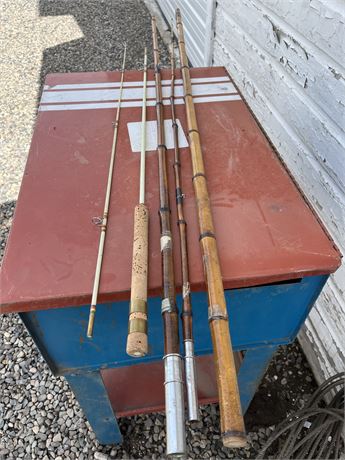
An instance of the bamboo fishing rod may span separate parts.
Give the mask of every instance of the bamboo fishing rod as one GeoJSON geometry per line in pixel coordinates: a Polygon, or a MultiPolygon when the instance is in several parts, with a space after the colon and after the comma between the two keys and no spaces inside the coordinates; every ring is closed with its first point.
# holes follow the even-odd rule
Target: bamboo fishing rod
{"type": "Polygon", "coordinates": [[[147,324],[147,291],[148,269],[148,236],[149,210],[145,203],[145,166],[146,144],[146,100],[147,78],[147,48],[145,48],[144,57],[143,84],[142,118],[141,123],[141,143],[140,166],[139,204],[135,207],[134,214],[134,229],[131,284],[131,298],[130,305],[129,324],[126,350],[128,355],[135,357],[141,357],[146,355],[148,351],[147,324]]]}
{"type": "Polygon", "coordinates": [[[181,313],[185,358],[185,375],[187,395],[188,411],[188,421],[199,420],[198,400],[197,391],[196,370],[194,352],[194,346],[192,322],[192,308],[190,290],[188,257],[187,238],[187,223],[184,216],[183,202],[184,196],[182,188],[181,173],[181,168],[178,133],[178,125],[176,121],[174,100],[175,76],[174,46],[173,37],[173,30],[171,27],[170,59],[171,61],[171,87],[170,100],[174,147],[174,168],[175,182],[176,202],[180,243],[182,282],[182,315],[181,313]]]}
{"type": "Polygon", "coordinates": [[[100,218],[100,226],[101,230],[99,244],[96,267],[92,295],[87,331],[87,337],[92,338],[93,334],[94,322],[96,310],[102,264],[106,232],[107,228],[109,208],[112,183],[113,173],[116,154],[116,150],[121,103],[122,97],[125,67],[126,53],[126,46],[125,44],[121,72],[121,77],[119,93],[118,103],[114,125],[114,130],[108,175],[105,199],[104,209],[102,218],[100,218]]]}
{"type": "Polygon", "coordinates": [[[192,94],[192,88],[187,56],[185,47],[183,27],[180,10],[176,9],[176,22],[181,66],[184,89],[184,96],[188,127],[193,171],[193,183],[196,200],[200,235],[199,239],[200,243],[208,292],[208,315],[213,345],[220,409],[222,442],[227,447],[244,447],[246,443],[245,428],[241,408],[236,371],[230,336],[227,311],[221,272],[208,191],[199,132],[192,94]]]}
{"type": "Polygon", "coordinates": [[[160,206],[159,211],[161,230],[160,244],[162,259],[162,271],[163,291],[161,308],[164,328],[164,363],[165,383],[166,431],[167,445],[166,452],[168,456],[184,457],[186,453],[186,441],[184,411],[184,393],[182,371],[182,358],[180,354],[180,348],[178,326],[178,311],[176,303],[173,258],[172,238],[170,218],[170,209],[168,189],[168,181],[166,159],[166,150],[164,130],[164,122],[162,92],[156,19],[152,17],[152,30],[156,99],[157,135],[157,145],[159,176],[159,200],[160,206]]]}

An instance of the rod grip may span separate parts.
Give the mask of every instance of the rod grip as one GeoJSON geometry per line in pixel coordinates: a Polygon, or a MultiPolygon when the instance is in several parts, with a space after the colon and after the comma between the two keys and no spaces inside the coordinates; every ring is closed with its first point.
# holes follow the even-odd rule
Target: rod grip
{"type": "Polygon", "coordinates": [[[148,351],[147,324],[147,292],[148,270],[148,234],[149,214],[148,209],[145,204],[139,204],[135,207],[134,214],[134,231],[133,246],[132,267],[131,290],[131,295],[129,319],[129,325],[126,350],[127,354],[133,357],[141,357],[146,355],[148,351]]]}

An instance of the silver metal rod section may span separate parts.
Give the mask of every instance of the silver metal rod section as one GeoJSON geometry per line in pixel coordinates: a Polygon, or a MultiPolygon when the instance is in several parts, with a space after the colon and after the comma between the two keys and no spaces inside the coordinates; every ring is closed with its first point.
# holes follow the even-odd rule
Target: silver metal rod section
{"type": "Polygon", "coordinates": [[[170,354],[163,357],[165,374],[165,396],[166,418],[166,439],[167,445],[166,450],[167,456],[183,458],[186,456],[186,444],[185,421],[184,411],[185,413],[183,380],[182,369],[182,357],[178,354],[170,354]]]}
{"type": "Polygon", "coordinates": [[[185,374],[187,395],[188,407],[188,421],[196,421],[200,419],[200,416],[198,404],[197,386],[196,373],[196,367],[194,353],[194,346],[193,341],[189,340],[184,340],[185,356],[185,374]]]}
{"type": "Polygon", "coordinates": [[[92,339],[93,333],[94,321],[96,310],[99,288],[104,249],[105,237],[107,227],[109,207],[112,183],[113,173],[116,154],[116,150],[118,131],[119,120],[123,88],[126,54],[126,46],[125,44],[121,73],[121,78],[119,96],[118,104],[114,126],[114,132],[110,158],[106,191],[103,215],[100,224],[101,232],[96,267],[93,287],[91,304],[87,330],[87,337],[92,339]]]}
{"type": "Polygon", "coordinates": [[[145,204],[145,163],[146,157],[145,159],[146,151],[146,108],[147,90],[146,92],[147,84],[147,49],[145,46],[144,59],[144,66],[143,89],[142,115],[141,130],[141,144],[140,167],[140,181],[139,204],[145,204]]]}

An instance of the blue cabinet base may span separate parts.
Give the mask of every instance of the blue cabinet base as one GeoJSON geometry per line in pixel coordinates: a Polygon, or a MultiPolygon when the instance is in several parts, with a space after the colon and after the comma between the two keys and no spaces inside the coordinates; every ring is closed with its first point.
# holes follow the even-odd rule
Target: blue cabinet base
{"type": "MultiPolygon", "coordinates": [[[[125,354],[128,319],[128,302],[117,302],[98,305],[93,340],[86,339],[86,331],[89,305],[35,311],[19,314],[53,373],[57,375],[64,375],[91,425],[100,443],[105,444],[119,443],[122,439],[114,412],[101,376],[101,370],[161,360],[163,353],[163,334],[159,298],[150,298],[149,303],[149,353],[145,358],[133,359],[125,354]]],[[[316,276],[286,283],[231,290],[226,291],[231,332],[234,351],[246,351],[238,375],[243,413],[247,410],[272,356],[280,345],[292,342],[295,338],[327,279],[327,276],[316,276]]],[[[195,342],[195,351],[197,355],[207,355],[213,353],[207,317],[207,294],[202,292],[193,294],[193,318],[195,342]]],[[[178,305],[182,301],[178,297],[178,305]]]]}

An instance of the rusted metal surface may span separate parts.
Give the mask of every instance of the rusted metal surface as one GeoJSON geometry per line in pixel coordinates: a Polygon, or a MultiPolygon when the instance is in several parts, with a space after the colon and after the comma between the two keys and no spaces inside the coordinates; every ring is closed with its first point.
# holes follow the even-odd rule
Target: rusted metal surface
{"type": "MultiPolygon", "coordinates": [[[[87,304],[90,300],[97,250],[99,230],[92,222],[92,217],[101,215],[113,132],[114,107],[89,110],[59,110],[39,112],[22,186],[1,272],[1,312],[22,311],[87,304]]],[[[267,141],[243,101],[239,100],[214,101],[195,104],[203,150],[225,289],[257,285],[306,276],[334,272],[340,263],[340,257],[267,141]]],[[[105,251],[99,297],[100,302],[111,300],[130,300],[131,258],[133,230],[132,216],[138,193],[139,154],[132,152],[126,123],[140,121],[142,108],[138,106],[121,108],[122,121],[119,127],[118,156],[115,167],[105,251]]],[[[157,159],[154,150],[147,153],[147,199],[152,217],[149,232],[149,297],[160,294],[161,275],[159,237],[157,159]]],[[[205,290],[203,271],[198,241],[198,226],[192,182],[192,171],[188,148],[181,148],[183,190],[186,195],[184,209],[189,224],[188,249],[191,265],[190,279],[192,291],[205,290]]],[[[53,85],[106,82],[110,84],[120,81],[119,71],[47,76],[45,94],[74,92],[72,89],[54,90],[53,85]]],[[[192,69],[191,76],[200,78],[223,77],[227,75],[223,68],[192,69]]],[[[167,154],[170,191],[170,201],[174,203],[173,150],[167,154]]],[[[177,104],[175,109],[186,136],[187,130],[183,104],[177,104]]],[[[126,72],[125,80],[135,82],[142,80],[140,72],[126,72]]],[[[147,106],[147,121],[155,120],[155,106],[147,106]]],[[[174,252],[175,266],[180,266],[179,250],[175,244],[174,252]]],[[[170,118],[170,107],[164,106],[164,119],[170,118]]],[[[173,239],[178,241],[178,228],[173,224],[173,239]]],[[[162,78],[168,80],[171,72],[162,70],[162,78]]],[[[177,221],[176,210],[172,208],[172,222],[177,221]]],[[[148,81],[153,85],[153,72],[149,70],[148,81]]],[[[181,288],[180,274],[176,272],[177,286],[181,288]]]]}

